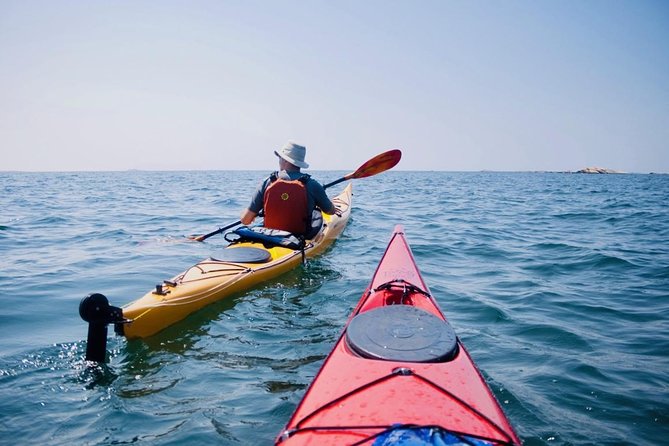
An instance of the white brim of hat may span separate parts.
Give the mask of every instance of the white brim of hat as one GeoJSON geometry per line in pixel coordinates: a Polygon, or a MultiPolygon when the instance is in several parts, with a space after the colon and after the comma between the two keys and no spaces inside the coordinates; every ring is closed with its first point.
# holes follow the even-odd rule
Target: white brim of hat
{"type": "Polygon", "coordinates": [[[296,166],[301,168],[305,168],[305,169],[309,167],[309,164],[305,162],[295,160],[284,154],[274,151],[275,155],[296,166]]]}

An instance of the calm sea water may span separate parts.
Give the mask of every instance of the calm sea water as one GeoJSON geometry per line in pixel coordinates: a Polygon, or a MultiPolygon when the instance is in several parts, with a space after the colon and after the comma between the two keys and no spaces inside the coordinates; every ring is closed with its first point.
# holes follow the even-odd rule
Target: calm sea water
{"type": "MultiPolygon", "coordinates": [[[[187,242],[185,235],[206,233],[236,219],[263,173],[257,172],[0,173],[0,444],[270,444],[289,417],[335,341],[375,269],[395,224],[402,224],[426,281],[495,393],[526,445],[581,445],[668,444],[669,429],[669,175],[584,175],[545,173],[475,173],[391,172],[355,182],[352,220],[342,236],[325,255],[278,279],[209,307],[147,340],[130,342],[110,334],[111,362],[96,368],[84,361],[86,325],[78,316],[78,302],[90,292],[102,292],[117,306],[136,299],[155,285],[226,246],[220,235],[203,243],[187,242]]],[[[347,172],[314,172],[321,181],[332,181],[347,172]]]]}

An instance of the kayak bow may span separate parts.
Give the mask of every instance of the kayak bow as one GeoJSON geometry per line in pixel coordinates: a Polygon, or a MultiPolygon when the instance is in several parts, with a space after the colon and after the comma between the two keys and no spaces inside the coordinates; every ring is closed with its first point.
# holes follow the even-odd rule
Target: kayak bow
{"type": "Polygon", "coordinates": [[[520,445],[519,439],[475,364],[443,315],[421,276],[401,226],[397,226],[370,284],[349,319],[343,332],[276,442],[282,445],[413,444],[520,445]]]}

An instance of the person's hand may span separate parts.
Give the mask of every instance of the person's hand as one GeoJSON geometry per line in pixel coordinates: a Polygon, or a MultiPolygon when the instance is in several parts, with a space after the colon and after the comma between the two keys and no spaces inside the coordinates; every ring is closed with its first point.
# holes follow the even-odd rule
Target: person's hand
{"type": "Polygon", "coordinates": [[[334,209],[334,214],[340,217],[342,216],[343,211],[341,207],[339,206],[347,204],[337,197],[336,197],[331,201],[333,201],[334,209]]]}

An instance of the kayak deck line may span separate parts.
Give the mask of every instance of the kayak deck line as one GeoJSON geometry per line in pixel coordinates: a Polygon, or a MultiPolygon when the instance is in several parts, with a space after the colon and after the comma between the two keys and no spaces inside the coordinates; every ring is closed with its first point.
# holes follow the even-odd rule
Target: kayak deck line
{"type": "MultiPolygon", "coordinates": [[[[458,445],[466,444],[476,446],[480,445],[485,446],[491,445],[500,446],[519,446],[519,443],[512,441],[500,441],[495,439],[482,436],[477,436],[463,432],[453,430],[445,431],[442,426],[436,425],[402,424],[398,423],[389,427],[381,425],[377,426],[372,425],[366,426],[355,426],[356,429],[365,430],[380,430],[380,431],[352,443],[349,446],[359,446],[395,431],[409,430],[428,429],[438,432],[444,432],[452,435],[464,443],[458,443],[458,445]],[[472,441],[480,441],[476,444],[472,441]]],[[[322,427],[308,427],[300,430],[303,432],[316,432],[320,431],[325,432],[329,431],[331,432],[344,431],[350,429],[350,427],[334,426],[324,426],[322,427]]],[[[442,443],[431,443],[434,445],[445,446],[452,443],[440,442],[442,443]]],[[[289,435],[280,439],[279,443],[290,438],[289,435]]],[[[410,443],[406,443],[407,446],[413,446],[418,444],[410,443]]],[[[427,446],[427,443],[421,443],[421,446],[427,446]]],[[[290,432],[294,434],[299,432],[290,432]]],[[[383,443],[384,446],[388,443],[383,443]]]]}
{"type": "Polygon", "coordinates": [[[119,308],[111,306],[105,296],[95,293],[83,298],[80,304],[80,316],[90,324],[86,358],[93,361],[106,362],[106,332],[108,324],[113,324],[117,334],[122,335],[129,339],[149,337],[182,320],[192,313],[212,303],[237,293],[241,293],[263,282],[269,281],[303,264],[307,258],[311,258],[324,252],[344,230],[350,217],[352,193],[352,186],[350,182],[333,201],[337,203],[337,212],[332,215],[322,213],[323,223],[317,235],[303,244],[297,249],[254,239],[235,239],[218,254],[221,259],[213,258],[216,254],[191,266],[181,273],[161,283],[138,299],[119,308]],[[96,346],[92,346],[91,339],[95,339],[96,346]]]}
{"type": "Polygon", "coordinates": [[[304,445],[377,444],[419,444],[393,441],[400,437],[404,440],[417,438],[425,444],[450,444],[461,443],[479,446],[520,445],[520,441],[487,383],[459,338],[444,316],[418,269],[402,227],[397,225],[369,284],[351,313],[336,343],[324,361],[275,443],[283,446],[304,445]]]}
{"type": "MultiPolygon", "coordinates": [[[[166,306],[177,306],[184,305],[195,302],[202,299],[205,299],[216,293],[220,287],[217,287],[210,290],[210,292],[198,297],[194,297],[200,295],[193,295],[167,300],[163,300],[151,305],[146,305],[147,310],[139,316],[137,316],[133,319],[129,320],[129,322],[133,322],[140,318],[144,314],[154,308],[166,306]]],[[[234,274],[224,274],[213,276],[215,278],[229,276],[239,276],[246,273],[252,273],[252,271],[244,271],[234,274]]],[[[228,282],[223,286],[227,286],[235,283],[234,281],[232,282],[228,282]]],[[[168,289],[163,296],[166,296],[170,293],[168,289]]]]}
{"type": "MultiPolygon", "coordinates": [[[[514,445],[513,440],[505,430],[484,414],[446,389],[411,369],[406,367],[397,367],[390,373],[353,390],[348,393],[337,398],[320,407],[297,422],[295,428],[283,432],[280,437],[282,441],[287,439],[301,431],[321,431],[349,429],[376,429],[383,428],[387,430],[392,430],[396,426],[366,426],[362,425],[338,426],[301,427],[310,419],[315,416],[321,411],[340,403],[351,396],[373,386],[396,377],[414,377],[448,396],[476,415],[502,435],[507,437],[508,441],[500,444],[507,445],[514,445]]],[[[460,432],[448,431],[451,433],[473,437],[486,441],[498,441],[493,438],[472,435],[465,432],[460,432]]],[[[383,433],[377,433],[372,436],[360,441],[360,444],[377,437],[383,433]]],[[[402,426],[423,427],[442,427],[440,426],[430,426],[404,425],[402,426]]]]}
{"type": "Polygon", "coordinates": [[[403,279],[394,279],[392,280],[380,285],[375,288],[368,291],[368,294],[388,289],[395,287],[402,286],[404,291],[403,294],[403,298],[407,297],[409,292],[419,293],[429,298],[432,298],[432,295],[428,292],[413,284],[403,279]]]}

